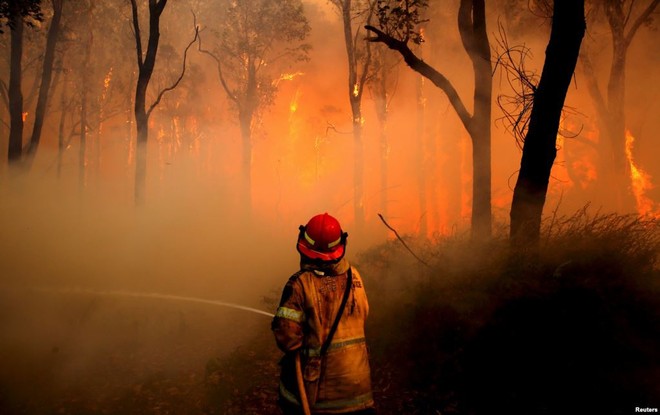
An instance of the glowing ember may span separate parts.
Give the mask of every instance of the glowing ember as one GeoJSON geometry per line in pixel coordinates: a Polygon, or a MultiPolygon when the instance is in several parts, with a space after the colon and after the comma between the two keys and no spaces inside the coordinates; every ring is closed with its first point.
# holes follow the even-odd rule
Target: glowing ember
{"type": "Polygon", "coordinates": [[[657,209],[654,202],[646,195],[647,191],[653,188],[650,175],[637,166],[633,158],[632,151],[635,138],[627,129],[625,146],[626,156],[630,166],[630,170],[632,190],[635,197],[638,213],[643,216],[649,216],[660,217],[660,209],[657,209]]]}
{"type": "Polygon", "coordinates": [[[27,118],[29,113],[27,112],[23,112],[22,114],[22,118],[23,122],[25,122],[27,118]]]}
{"type": "Polygon", "coordinates": [[[298,103],[300,96],[300,90],[298,89],[294,95],[294,96],[291,101],[289,106],[290,114],[292,115],[297,112],[298,108],[298,103]]]}
{"type": "Polygon", "coordinates": [[[110,86],[112,78],[113,70],[112,66],[104,79],[104,87],[102,95],[102,100],[105,100],[107,96],[107,92],[110,86]]]}
{"type": "Polygon", "coordinates": [[[359,84],[355,82],[353,90],[353,94],[356,98],[359,94],[360,90],[359,84]]]}

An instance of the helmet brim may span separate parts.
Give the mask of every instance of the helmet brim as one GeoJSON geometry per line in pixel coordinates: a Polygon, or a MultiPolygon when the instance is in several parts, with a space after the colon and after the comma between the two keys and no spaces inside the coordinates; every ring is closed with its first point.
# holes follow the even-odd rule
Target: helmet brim
{"type": "Polygon", "coordinates": [[[336,246],[333,250],[326,252],[321,252],[313,249],[307,244],[306,240],[302,239],[298,241],[297,246],[298,251],[303,255],[309,258],[314,260],[329,261],[335,261],[340,259],[344,256],[345,250],[345,244],[341,243],[336,246]]]}

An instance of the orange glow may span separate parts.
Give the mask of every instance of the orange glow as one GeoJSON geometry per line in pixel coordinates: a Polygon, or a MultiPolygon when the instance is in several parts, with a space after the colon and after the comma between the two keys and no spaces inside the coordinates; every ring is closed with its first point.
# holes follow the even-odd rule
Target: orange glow
{"type": "Polygon", "coordinates": [[[27,118],[29,113],[27,112],[23,112],[22,115],[22,121],[25,122],[27,118]]]}
{"type": "Polygon", "coordinates": [[[358,83],[355,83],[353,89],[353,94],[356,98],[358,96],[360,91],[360,87],[358,83]]]}
{"type": "Polygon", "coordinates": [[[660,210],[656,205],[645,193],[653,187],[651,176],[643,170],[635,163],[632,152],[635,138],[627,129],[626,131],[625,150],[627,159],[630,167],[631,185],[633,193],[635,197],[638,213],[642,216],[652,216],[660,219],[660,210]]]}

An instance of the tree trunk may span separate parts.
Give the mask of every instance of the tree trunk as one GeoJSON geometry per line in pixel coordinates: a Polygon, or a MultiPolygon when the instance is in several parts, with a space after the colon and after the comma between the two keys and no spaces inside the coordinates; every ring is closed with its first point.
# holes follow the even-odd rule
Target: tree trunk
{"type": "MultiPolygon", "coordinates": [[[[80,116],[81,122],[79,156],[79,190],[81,194],[86,186],[87,178],[87,156],[88,118],[88,110],[89,104],[88,100],[89,80],[90,74],[86,70],[82,76],[81,89],[81,114],[80,116]]],[[[93,28],[92,19],[93,1],[91,1],[87,13],[87,24],[88,36],[85,48],[84,63],[86,67],[90,67],[93,44],[93,28]]]]}
{"type": "Polygon", "coordinates": [[[131,0],[134,32],[136,41],[136,48],[139,72],[136,89],[134,113],[136,121],[137,135],[135,181],[135,202],[137,206],[143,205],[145,197],[147,156],[148,130],[148,121],[151,109],[147,112],[146,105],[146,93],[154,68],[159,42],[159,20],[168,0],[149,0],[149,34],[146,54],[142,56],[142,48],[138,14],[137,0],[131,0]]]}
{"type": "Polygon", "coordinates": [[[8,150],[8,163],[13,164],[20,162],[22,153],[22,144],[24,123],[23,120],[23,96],[21,87],[22,75],[22,67],[23,29],[23,20],[19,13],[17,11],[12,18],[13,22],[13,27],[11,30],[11,46],[10,69],[10,76],[8,93],[9,97],[10,123],[10,132],[8,150]]]}
{"type": "Polygon", "coordinates": [[[148,132],[148,117],[144,108],[146,85],[141,75],[138,80],[138,85],[135,103],[135,115],[137,134],[135,161],[135,205],[142,206],[145,200],[147,155],[148,132]]]}
{"type": "Polygon", "coordinates": [[[389,68],[384,54],[385,50],[380,50],[378,57],[378,78],[371,84],[374,97],[375,110],[379,123],[379,155],[380,173],[379,212],[385,217],[387,217],[388,192],[388,169],[389,147],[387,132],[388,116],[388,82],[389,76],[388,72],[389,68]]]}
{"type": "Polygon", "coordinates": [[[385,217],[387,217],[388,205],[388,170],[389,148],[388,136],[387,132],[388,114],[387,93],[383,91],[383,96],[378,99],[382,102],[377,103],[377,112],[380,124],[379,125],[379,148],[380,170],[380,199],[379,197],[380,213],[385,217]]]}
{"type": "MultiPolygon", "coordinates": [[[[78,182],[79,186],[79,190],[82,194],[86,184],[86,157],[87,135],[87,126],[88,122],[87,117],[88,102],[87,97],[87,83],[83,80],[82,85],[80,120],[80,130],[79,163],[78,182]]],[[[83,79],[87,78],[84,74],[83,79]]]]}
{"type": "Polygon", "coordinates": [[[363,229],[365,220],[364,213],[363,187],[364,183],[364,146],[362,138],[363,124],[361,109],[361,101],[364,85],[359,83],[358,76],[358,59],[354,43],[354,39],[352,27],[352,0],[344,0],[341,8],[344,32],[344,38],[348,61],[348,91],[351,108],[354,146],[354,167],[353,171],[354,185],[354,210],[355,226],[357,230],[363,229]]]}
{"type": "Polygon", "coordinates": [[[515,186],[510,216],[511,220],[510,235],[513,247],[537,249],[540,236],[540,224],[552,166],[556,156],[556,138],[565,97],[573,75],[585,29],[584,10],[584,0],[555,0],[551,35],[546,51],[546,57],[540,81],[535,93],[528,131],[524,141],[520,172],[515,186]]]}
{"type": "Polygon", "coordinates": [[[427,168],[425,142],[424,138],[426,109],[424,93],[424,79],[421,75],[416,77],[416,99],[417,103],[416,110],[416,130],[417,152],[416,156],[418,169],[418,200],[420,212],[419,237],[426,237],[428,233],[427,197],[427,176],[428,172],[427,168]]]}
{"type": "Polygon", "coordinates": [[[61,91],[61,100],[60,98],[61,111],[58,130],[58,145],[57,168],[57,175],[58,179],[61,178],[63,154],[65,150],[64,137],[64,133],[67,110],[67,97],[66,93],[67,89],[66,85],[67,85],[68,76],[66,72],[65,73],[64,84],[61,91]]]}
{"type": "Polygon", "coordinates": [[[354,168],[354,212],[356,229],[363,229],[365,221],[364,206],[364,145],[362,137],[363,127],[362,123],[361,104],[359,100],[351,99],[351,105],[353,116],[353,122],[354,168]]]}
{"type": "Polygon", "coordinates": [[[458,21],[459,31],[464,47],[472,62],[474,78],[474,92],[473,96],[474,110],[470,122],[466,126],[472,141],[473,174],[471,230],[472,238],[478,240],[489,238],[491,234],[492,213],[491,208],[491,140],[490,125],[491,121],[492,67],[490,57],[490,46],[486,29],[485,4],[484,0],[461,0],[459,8],[458,21]]]}
{"type": "Polygon", "coordinates": [[[53,0],[52,3],[54,13],[51,22],[47,36],[39,94],[35,111],[35,120],[29,146],[27,151],[28,161],[27,159],[28,167],[31,165],[36,153],[40,140],[49,97],[52,77],[55,54],[55,47],[59,36],[60,24],[62,13],[62,0],[53,0]]]}
{"type": "Polygon", "coordinates": [[[241,209],[245,212],[247,217],[250,218],[252,209],[251,187],[252,179],[251,171],[252,163],[252,131],[253,109],[243,109],[239,111],[239,118],[242,142],[241,171],[241,179],[240,199],[241,209]]]}

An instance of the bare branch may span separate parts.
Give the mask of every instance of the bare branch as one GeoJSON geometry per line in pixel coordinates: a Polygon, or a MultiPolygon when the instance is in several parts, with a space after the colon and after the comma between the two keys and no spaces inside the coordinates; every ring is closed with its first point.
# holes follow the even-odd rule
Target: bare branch
{"type": "Polygon", "coordinates": [[[208,50],[202,49],[202,41],[201,36],[199,36],[198,51],[207,55],[214,59],[216,61],[218,74],[222,85],[229,98],[236,103],[238,103],[238,98],[234,92],[230,88],[224,77],[222,70],[222,63],[220,59],[213,53],[208,50]]]}
{"type": "Polygon", "coordinates": [[[467,130],[471,132],[472,116],[467,110],[455,88],[447,78],[415,55],[405,42],[396,39],[371,25],[368,25],[364,27],[369,31],[373,32],[376,35],[365,38],[370,42],[379,42],[384,43],[387,47],[400,53],[407,65],[412,69],[428,79],[437,87],[444,91],[453,107],[467,130]]]}
{"type": "Polygon", "coordinates": [[[504,28],[500,22],[498,26],[499,30],[496,49],[500,51],[495,66],[500,67],[514,95],[500,94],[497,98],[497,103],[503,114],[499,121],[503,122],[506,130],[512,133],[519,147],[522,147],[529,123],[529,119],[538,82],[538,76],[533,72],[528,71],[525,67],[525,61],[531,52],[525,45],[510,46],[504,28]]]}
{"type": "Polygon", "coordinates": [[[429,268],[431,268],[429,264],[423,260],[412,251],[412,250],[400,236],[398,232],[386,222],[382,215],[383,214],[378,213],[378,215],[381,220],[387,228],[391,230],[402,244],[411,254],[411,255],[424,265],[429,268]]]}
{"type": "Polygon", "coordinates": [[[624,39],[626,47],[630,44],[637,31],[642,24],[647,21],[647,20],[651,15],[654,11],[660,2],[660,0],[653,0],[642,13],[635,21],[626,35],[624,39]]]}
{"type": "MultiPolygon", "coordinates": [[[[195,27],[195,34],[193,38],[186,47],[184,51],[183,57],[182,70],[178,78],[171,86],[164,89],[160,91],[156,100],[150,107],[147,112],[147,116],[149,116],[153,110],[159,103],[165,93],[175,89],[184,77],[186,71],[187,55],[188,51],[192,45],[196,42],[199,36],[199,27],[195,27]]],[[[160,4],[164,4],[167,0],[161,0],[160,4]]]]}

